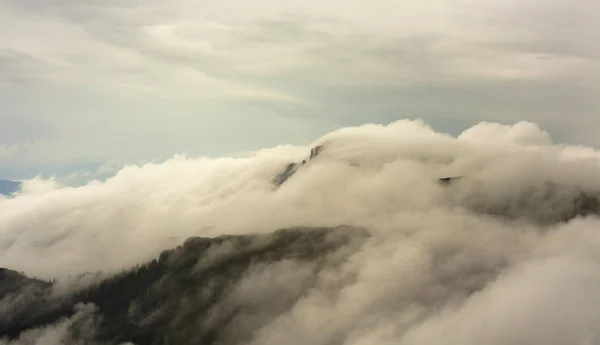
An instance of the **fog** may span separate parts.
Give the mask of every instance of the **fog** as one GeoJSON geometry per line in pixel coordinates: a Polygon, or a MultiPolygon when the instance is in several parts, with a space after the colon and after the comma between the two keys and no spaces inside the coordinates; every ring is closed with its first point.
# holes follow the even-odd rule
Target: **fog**
{"type": "MultiPolygon", "coordinates": [[[[210,158],[177,156],[161,163],[125,167],[112,178],[73,188],[42,179],[27,180],[17,197],[0,199],[0,265],[40,278],[59,279],[62,289],[72,289],[73,274],[102,271],[107,275],[156,257],[162,250],[172,248],[191,236],[213,237],[222,234],[268,233],[283,227],[348,225],[367,229],[372,238],[338,267],[319,271],[315,285],[302,292],[302,298],[283,314],[257,329],[252,344],[340,344],[349,345],[400,344],[600,344],[600,221],[594,216],[561,222],[528,217],[530,211],[517,201],[522,190],[531,191],[528,201],[543,218],[560,211],[579,190],[600,190],[600,155],[594,149],[554,144],[550,135],[534,124],[523,122],[512,125],[481,123],[454,137],[436,132],[421,121],[402,120],[386,126],[368,125],[337,130],[304,147],[283,146],[262,150],[242,158],[210,158]],[[279,188],[271,181],[288,163],[304,161],[315,144],[325,146],[319,156],[303,165],[279,188]],[[473,210],[497,204],[520,217],[509,218],[473,210]],[[549,182],[561,185],[547,205],[539,206],[546,194],[535,194],[549,182]],[[436,179],[449,176],[464,176],[457,186],[441,186],[436,179]]],[[[294,293],[313,272],[309,267],[285,262],[257,269],[233,291],[233,300],[260,300],[268,304],[271,296],[294,293]]]]}

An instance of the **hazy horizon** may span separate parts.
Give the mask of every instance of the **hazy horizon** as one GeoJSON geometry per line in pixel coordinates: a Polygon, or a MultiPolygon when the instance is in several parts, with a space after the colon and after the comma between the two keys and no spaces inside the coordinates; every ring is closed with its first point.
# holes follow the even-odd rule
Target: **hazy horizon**
{"type": "MultiPolygon", "coordinates": [[[[22,173],[22,174],[8,178],[0,175],[0,179],[12,181],[47,180],[66,186],[82,186],[93,181],[103,181],[114,176],[122,169],[128,166],[142,166],[153,163],[158,164],[163,163],[179,156],[184,156],[192,158],[237,158],[248,157],[262,150],[266,150],[282,146],[291,146],[305,147],[307,151],[318,142],[320,137],[327,135],[327,131],[320,136],[308,141],[296,143],[291,142],[277,143],[271,146],[254,148],[243,151],[228,154],[202,155],[191,155],[184,152],[176,152],[169,156],[154,159],[125,161],[120,162],[114,161],[109,161],[96,164],[80,165],[64,165],[50,169],[36,170],[22,173]]],[[[463,129],[462,131],[445,131],[428,124],[426,125],[440,133],[456,138],[467,132],[472,128],[480,126],[494,126],[510,128],[512,126],[517,127],[521,125],[536,127],[548,135],[552,143],[559,145],[564,145],[576,147],[579,146],[583,150],[594,150],[595,147],[579,145],[576,143],[558,142],[554,140],[552,133],[534,123],[523,121],[508,124],[495,122],[481,121],[463,129]]],[[[358,124],[358,126],[372,126],[370,125],[383,126],[392,125],[394,122],[385,124],[379,123],[368,123],[358,124]]],[[[421,119],[400,119],[396,121],[424,121],[421,119]]],[[[342,127],[332,130],[331,132],[342,130],[347,127],[342,127]]]]}

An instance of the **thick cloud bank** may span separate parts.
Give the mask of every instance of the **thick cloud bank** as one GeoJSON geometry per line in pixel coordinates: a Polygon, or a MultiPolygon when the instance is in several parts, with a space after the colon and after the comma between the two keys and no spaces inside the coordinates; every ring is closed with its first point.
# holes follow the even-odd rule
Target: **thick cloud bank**
{"type": "Polygon", "coordinates": [[[0,266],[20,271],[34,277],[59,279],[58,287],[65,291],[77,285],[70,276],[84,272],[114,273],[152,259],[163,250],[177,246],[190,236],[214,237],[223,234],[270,233],[279,228],[298,226],[323,227],[346,225],[367,229],[371,237],[358,249],[353,248],[333,270],[324,266],[316,271],[305,265],[277,263],[263,267],[237,284],[229,296],[237,303],[270,303],[268,296],[295,295],[294,302],[281,314],[255,327],[247,344],[333,344],[356,345],[389,344],[600,344],[600,222],[596,215],[597,200],[578,201],[582,193],[600,193],[600,154],[592,149],[554,145],[549,135],[532,123],[519,123],[513,126],[483,123],[467,130],[457,138],[437,133],[420,121],[398,121],[387,126],[371,125],[344,129],[328,134],[307,147],[284,146],[260,151],[249,157],[219,159],[175,157],[163,163],[127,167],[105,182],[93,182],[78,188],[61,187],[50,181],[26,181],[19,196],[0,200],[0,266]],[[278,187],[272,181],[290,162],[303,162],[291,177],[278,187]],[[323,145],[323,149],[315,159],[309,159],[310,146],[323,145]],[[449,185],[438,183],[440,177],[463,176],[449,185]],[[590,212],[571,212],[579,206],[590,212]],[[302,285],[308,278],[315,280],[308,286],[302,285]]]}

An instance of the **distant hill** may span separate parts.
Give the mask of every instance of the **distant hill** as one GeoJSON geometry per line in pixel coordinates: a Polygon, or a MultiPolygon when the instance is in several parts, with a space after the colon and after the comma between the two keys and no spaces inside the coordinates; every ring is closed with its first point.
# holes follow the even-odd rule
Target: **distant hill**
{"type": "Polygon", "coordinates": [[[0,179],[0,194],[5,195],[10,195],[16,192],[20,189],[22,183],[20,182],[0,179]]]}

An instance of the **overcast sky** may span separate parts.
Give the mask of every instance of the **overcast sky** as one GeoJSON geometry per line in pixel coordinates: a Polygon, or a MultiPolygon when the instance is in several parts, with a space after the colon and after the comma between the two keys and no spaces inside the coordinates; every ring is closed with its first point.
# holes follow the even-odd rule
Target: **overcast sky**
{"type": "Polygon", "coordinates": [[[133,162],[165,158],[181,152],[193,155],[230,155],[280,144],[308,144],[323,134],[343,126],[370,122],[386,123],[403,118],[421,118],[436,129],[455,134],[482,120],[512,123],[522,120],[534,121],[552,134],[555,141],[600,146],[600,0],[346,0],[260,0],[244,1],[164,0],[0,0],[0,178],[22,178],[41,173],[68,174],[84,168],[92,170],[106,163],[133,162]]]}

